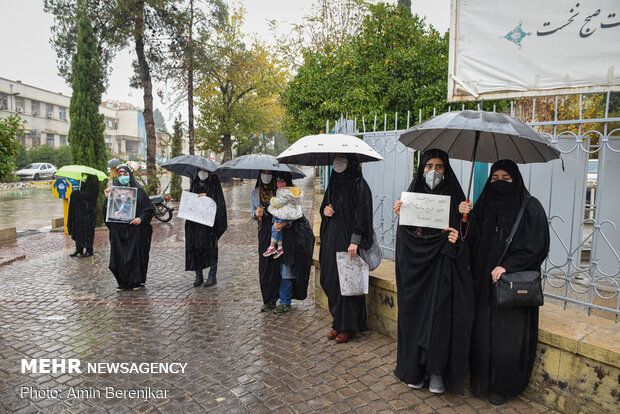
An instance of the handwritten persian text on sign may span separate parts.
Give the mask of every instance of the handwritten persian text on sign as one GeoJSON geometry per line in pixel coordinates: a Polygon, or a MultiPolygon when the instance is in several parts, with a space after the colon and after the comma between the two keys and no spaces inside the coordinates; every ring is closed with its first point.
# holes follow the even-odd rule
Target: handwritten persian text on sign
{"type": "Polygon", "coordinates": [[[421,193],[407,192],[403,192],[401,196],[402,205],[400,211],[400,217],[399,224],[412,226],[444,229],[449,226],[450,196],[421,193]]]}
{"type": "Polygon", "coordinates": [[[217,207],[217,206],[214,200],[205,196],[200,197],[196,194],[191,192],[183,191],[182,194],[179,207],[178,217],[205,225],[213,228],[217,207]]]}

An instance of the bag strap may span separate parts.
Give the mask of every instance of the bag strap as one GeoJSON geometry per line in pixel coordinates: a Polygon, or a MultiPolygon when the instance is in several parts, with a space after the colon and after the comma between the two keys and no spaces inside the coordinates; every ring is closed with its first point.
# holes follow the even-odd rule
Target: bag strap
{"type": "Polygon", "coordinates": [[[503,252],[496,266],[499,266],[509,248],[515,234],[524,212],[526,207],[527,203],[531,197],[529,194],[524,200],[516,220],[506,241],[505,247],[503,252]]]}

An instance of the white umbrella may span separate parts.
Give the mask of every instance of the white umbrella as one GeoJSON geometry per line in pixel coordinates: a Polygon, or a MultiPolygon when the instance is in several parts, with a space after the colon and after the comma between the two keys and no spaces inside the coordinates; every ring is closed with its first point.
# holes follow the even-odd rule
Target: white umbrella
{"type": "Polygon", "coordinates": [[[383,157],[361,139],[354,136],[342,134],[320,134],[303,137],[294,143],[280,154],[277,158],[279,162],[284,163],[315,166],[316,165],[331,165],[336,155],[341,154],[349,154],[356,155],[360,162],[370,162],[383,160],[383,157]]]}

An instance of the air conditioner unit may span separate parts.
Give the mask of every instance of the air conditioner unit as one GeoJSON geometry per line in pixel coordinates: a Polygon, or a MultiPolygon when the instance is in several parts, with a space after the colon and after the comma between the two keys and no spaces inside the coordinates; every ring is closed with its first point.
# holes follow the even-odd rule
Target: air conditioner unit
{"type": "Polygon", "coordinates": [[[21,113],[23,112],[23,108],[18,106],[17,108],[16,106],[16,112],[21,113]]]}
{"type": "Polygon", "coordinates": [[[48,112],[47,115],[48,118],[52,118],[54,116],[53,112],[48,112]]]}

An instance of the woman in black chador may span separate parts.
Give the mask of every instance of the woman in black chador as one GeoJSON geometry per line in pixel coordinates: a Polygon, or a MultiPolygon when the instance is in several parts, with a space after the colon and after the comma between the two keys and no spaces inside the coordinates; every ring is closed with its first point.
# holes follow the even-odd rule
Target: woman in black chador
{"type": "Polygon", "coordinates": [[[352,258],[356,256],[358,247],[368,249],[372,244],[373,237],[372,214],[372,196],[369,186],[362,176],[360,165],[356,156],[348,154],[335,156],[333,168],[320,210],[321,217],[319,258],[320,264],[320,284],[328,299],[328,306],[333,319],[332,330],[327,334],[328,339],[335,339],[337,343],[344,343],[349,341],[356,331],[367,331],[367,321],[365,295],[355,296],[341,296],[340,286],[335,253],[348,251],[352,258]]]}
{"type": "Polygon", "coordinates": [[[258,177],[255,188],[251,194],[251,218],[258,222],[259,281],[263,303],[261,311],[275,310],[278,298],[282,296],[280,290],[281,281],[283,277],[293,280],[289,299],[306,300],[315,239],[312,228],[305,216],[288,223],[284,222],[277,225],[281,228],[283,239],[283,255],[276,259],[263,256],[263,252],[270,246],[273,221],[273,217],[268,210],[271,198],[276,196],[276,181],[279,177],[284,180],[288,186],[292,186],[292,177],[290,173],[276,172],[265,170],[258,177]]]}
{"type": "MultiPolygon", "coordinates": [[[[463,394],[467,367],[471,328],[473,319],[473,282],[469,267],[469,246],[460,240],[457,231],[461,217],[458,212],[459,203],[465,199],[462,189],[450,166],[447,153],[433,148],[422,155],[418,169],[407,191],[411,192],[450,196],[449,228],[439,229],[398,225],[396,240],[396,276],[398,307],[398,343],[395,375],[414,389],[423,388],[426,377],[430,377],[429,391],[442,394],[446,388],[455,393],[463,394]]],[[[398,200],[393,208],[399,215],[402,201],[398,200]]]]}
{"type": "Polygon", "coordinates": [[[205,225],[187,220],[185,222],[185,245],[186,271],[194,270],[197,275],[193,286],[198,287],[204,282],[204,287],[213,286],[218,282],[216,278],[218,258],[218,241],[227,228],[227,219],[226,204],[219,179],[215,174],[200,169],[191,184],[190,191],[199,195],[209,197],[215,201],[217,208],[213,228],[205,225]],[[203,270],[206,266],[210,268],[207,280],[203,281],[203,270]]]}
{"type": "MultiPolygon", "coordinates": [[[[472,269],[475,291],[475,319],[472,337],[470,364],[470,382],[472,391],[475,395],[487,397],[492,404],[503,404],[507,399],[521,394],[528,384],[536,354],[538,329],[538,307],[527,307],[499,308],[495,306],[492,285],[503,274],[526,270],[538,270],[547,256],[549,247],[549,233],[546,213],[538,200],[530,196],[524,213],[510,247],[502,262],[497,264],[505,247],[505,242],[514,224],[525,197],[529,195],[517,166],[513,161],[502,160],[493,164],[489,178],[471,213],[471,235],[467,238],[472,250],[472,269]]],[[[461,203],[460,212],[467,213],[471,210],[471,204],[461,203]]]]}
{"type": "Polygon", "coordinates": [[[86,179],[82,182],[81,189],[71,192],[67,225],[68,231],[76,245],[76,250],[69,255],[73,257],[80,255],[82,257],[88,257],[93,255],[93,250],[94,232],[96,221],[97,208],[96,207],[99,190],[99,182],[97,177],[89,174],[86,179]]]}
{"type": "MultiPolygon", "coordinates": [[[[154,214],[155,209],[144,189],[138,184],[128,166],[119,166],[117,170],[118,177],[113,181],[113,186],[123,186],[137,188],[136,212],[135,217],[130,223],[114,222],[105,222],[109,229],[110,249],[110,257],[109,268],[114,275],[118,283],[117,292],[130,289],[139,290],[143,288],[146,281],[152,232],[152,228],[150,222],[154,214]]],[[[110,188],[106,188],[105,193],[106,199],[103,209],[106,213],[110,188]]]]}

